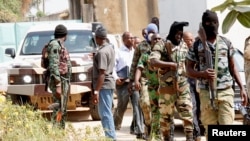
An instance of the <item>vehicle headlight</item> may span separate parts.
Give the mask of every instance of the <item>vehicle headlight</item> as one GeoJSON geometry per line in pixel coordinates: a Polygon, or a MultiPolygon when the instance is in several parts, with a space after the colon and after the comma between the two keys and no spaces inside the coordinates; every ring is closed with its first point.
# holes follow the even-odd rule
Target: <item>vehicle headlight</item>
{"type": "Polygon", "coordinates": [[[31,83],[32,79],[30,75],[26,75],[23,77],[23,81],[26,83],[31,83]]]}
{"type": "Polygon", "coordinates": [[[85,81],[87,78],[86,74],[79,74],[78,78],[79,78],[80,81],[85,81]]]}

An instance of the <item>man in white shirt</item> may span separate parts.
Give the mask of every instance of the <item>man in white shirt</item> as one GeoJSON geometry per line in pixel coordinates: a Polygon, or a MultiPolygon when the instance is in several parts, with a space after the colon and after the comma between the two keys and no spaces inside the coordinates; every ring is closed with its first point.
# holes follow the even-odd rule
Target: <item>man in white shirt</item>
{"type": "Polygon", "coordinates": [[[113,75],[116,81],[116,92],[118,101],[117,102],[117,108],[115,109],[114,116],[114,121],[116,130],[120,130],[124,114],[127,108],[127,107],[129,100],[130,96],[131,98],[133,109],[133,115],[135,123],[135,128],[136,128],[134,132],[137,134],[142,133],[144,132],[143,121],[143,116],[139,106],[139,94],[137,95],[130,95],[128,91],[129,77],[128,79],[129,73],[129,71],[132,63],[132,59],[134,54],[134,50],[133,46],[134,40],[132,33],[128,32],[124,32],[122,36],[123,42],[124,44],[117,50],[116,55],[115,65],[113,73],[113,75]],[[124,73],[119,73],[122,71],[124,73]]]}

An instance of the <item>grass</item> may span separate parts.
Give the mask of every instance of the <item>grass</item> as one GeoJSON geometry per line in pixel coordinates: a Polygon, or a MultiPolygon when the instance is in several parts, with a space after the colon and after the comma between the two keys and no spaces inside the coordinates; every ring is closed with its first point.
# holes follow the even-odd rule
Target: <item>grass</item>
{"type": "Polygon", "coordinates": [[[85,129],[76,129],[69,123],[67,123],[66,129],[62,129],[53,127],[52,123],[42,116],[42,112],[38,110],[34,111],[32,106],[26,105],[21,106],[19,105],[14,105],[9,101],[7,101],[4,95],[0,94],[0,141],[106,141],[110,140],[105,137],[101,126],[92,127],[90,126],[86,126],[85,129]]]}

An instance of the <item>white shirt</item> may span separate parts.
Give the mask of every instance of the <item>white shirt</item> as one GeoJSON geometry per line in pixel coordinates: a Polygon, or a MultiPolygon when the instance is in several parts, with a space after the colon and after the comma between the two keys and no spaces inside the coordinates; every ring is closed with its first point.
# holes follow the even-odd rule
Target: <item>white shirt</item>
{"type": "Polygon", "coordinates": [[[129,68],[129,71],[131,66],[134,53],[134,49],[132,46],[131,49],[129,49],[124,45],[122,46],[117,50],[115,58],[115,66],[113,70],[113,75],[116,81],[119,77],[117,76],[117,72],[126,66],[130,67],[129,68]]]}

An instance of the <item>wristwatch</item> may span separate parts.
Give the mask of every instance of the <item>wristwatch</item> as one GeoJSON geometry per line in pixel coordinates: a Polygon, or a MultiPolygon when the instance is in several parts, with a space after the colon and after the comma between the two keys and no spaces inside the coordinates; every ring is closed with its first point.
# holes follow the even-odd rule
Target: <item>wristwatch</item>
{"type": "Polygon", "coordinates": [[[95,95],[99,94],[99,91],[96,91],[95,89],[94,94],[95,95]]]}

